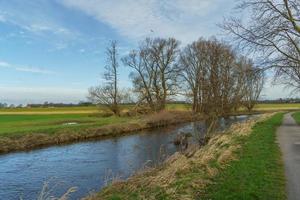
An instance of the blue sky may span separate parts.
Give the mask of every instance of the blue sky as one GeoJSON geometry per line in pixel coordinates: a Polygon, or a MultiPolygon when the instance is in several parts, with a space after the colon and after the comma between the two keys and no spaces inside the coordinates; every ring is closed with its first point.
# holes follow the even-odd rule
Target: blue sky
{"type": "MultiPolygon", "coordinates": [[[[119,53],[121,57],[137,45],[139,41],[146,37],[176,37],[184,45],[200,37],[209,37],[214,35],[218,37],[224,37],[216,24],[222,22],[223,17],[231,15],[236,0],[119,0],[32,0],[28,1],[22,0],[0,0],[0,102],[19,103],[37,103],[46,101],[57,102],[77,102],[85,99],[89,87],[100,83],[105,63],[105,48],[111,40],[117,40],[119,44],[119,53]]],[[[280,86],[272,87],[269,80],[263,93],[264,98],[275,98],[288,96],[289,92],[280,86]]],[[[120,80],[122,86],[131,86],[128,77],[128,69],[121,67],[120,80]]]]}

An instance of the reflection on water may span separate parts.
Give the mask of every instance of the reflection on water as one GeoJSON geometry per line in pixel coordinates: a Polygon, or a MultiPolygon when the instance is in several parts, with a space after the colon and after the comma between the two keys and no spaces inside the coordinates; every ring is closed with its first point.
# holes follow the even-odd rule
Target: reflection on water
{"type": "MultiPolygon", "coordinates": [[[[77,191],[71,195],[71,199],[79,199],[87,194],[91,191],[96,191],[100,189],[104,186],[108,179],[115,177],[127,178],[139,169],[145,166],[145,162],[149,166],[163,161],[165,157],[174,153],[176,149],[172,142],[178,132],[189,132],[195,134],[200,134],[203,138],[206,127],[204,122],[194,122],[171,127],[145,131],[139,134],[132,135],[98,141],[86,142],[63,146],[58,146],[26,152],[9,154],[0,156],[0,199],[11,200],[20,199],[29,200],[36,199],[42,188],[44,182],[51,180],[56,180],[49,183],[54,182],[56,186],[52,194],[55,196],[60,196],[70,188],[74,186],[78,187],[77,191]]],[[[220,130],[224,129],[234,122],[246,120],[249,116],[240,116],[219,120],[220,130]]]]}

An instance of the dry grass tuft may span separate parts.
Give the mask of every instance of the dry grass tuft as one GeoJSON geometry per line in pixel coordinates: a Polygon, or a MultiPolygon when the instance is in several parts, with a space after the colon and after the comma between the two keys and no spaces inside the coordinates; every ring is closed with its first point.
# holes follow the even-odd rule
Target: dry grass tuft
{"type": "Polygon", "coordinates": [[[68,200],[71,194],[77,191],[77,187],[72,187],[67,190],[61,197],[54,197],[52,194],[59,185],[58,183],[57,183],[52,186],[50,186],[50,182],[45,182],[43,185],[42,189],[38,197],[37,196],[37,200],[68,200]]]}
{"type": "Polygon", "coordinates": [[[193,112],[181,111],[168,111],[164,110],[157,113],[155,113],[149,116],[144,120],[146,124],[150,127],[158,127],[165,126],[171,124],[176,124],[176,123],[192,121],[196,120],[203,119],[203,117],[199,115],[195,115],[191,113],[193,112]]]}

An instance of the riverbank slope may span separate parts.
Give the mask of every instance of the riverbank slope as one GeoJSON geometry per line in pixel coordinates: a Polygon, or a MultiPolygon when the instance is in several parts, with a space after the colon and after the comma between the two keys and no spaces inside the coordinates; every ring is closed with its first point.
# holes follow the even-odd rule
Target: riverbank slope
{"type": "Polygon", "coordinates": [[[185,154],[177,153],[168,159],[163,165],[153,169],[146,169],[125,181],[116,181],[98,193],[88,197],[85,199],[92,200],[104,199],[115,200],[167,199],[254,199],[286,199],[285,188],[285,181],[282,160],[279,148],[276,142],[275,130],[281,123],[283,114],[279,113],[274,115],[270,114],[266,114],[257,119],[234,125],[224,134],[214,136],[207,145],[200,149],[194,149],[185,154]]]}

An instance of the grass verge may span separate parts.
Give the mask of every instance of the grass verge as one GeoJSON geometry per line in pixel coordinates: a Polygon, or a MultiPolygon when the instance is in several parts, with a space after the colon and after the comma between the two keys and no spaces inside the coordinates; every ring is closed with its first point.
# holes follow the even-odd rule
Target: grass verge
{"type": "Polygon", "coordinates": [[[296,112],[292,114],[292,116],[299,125],[300,123],[300,112],[296,112]]]}
{"type": "Polygon", "coordinates": [[[157,199],[164,200],[174,199],[178,200],[211,199],[286,199],[284,173],[279,148],[275,141],[276,139],[275,133],[276,127],[280,125],[282,120],[283,114],[274,114],[276,115],[265,114],[260,119],[250,120],[244,123],[233,125],[229,131],[225,134],[214,136],[207,145],[200,149],[192,150],[186,154],[177,153],[171,157],[162,165],[153,169],[148,169],[139,173],[125,181],[118,181],[105,188],[100,192],[85,198],[89,200],[100,200],[104,199],[113,200],[153,200],[157,199]]]}

